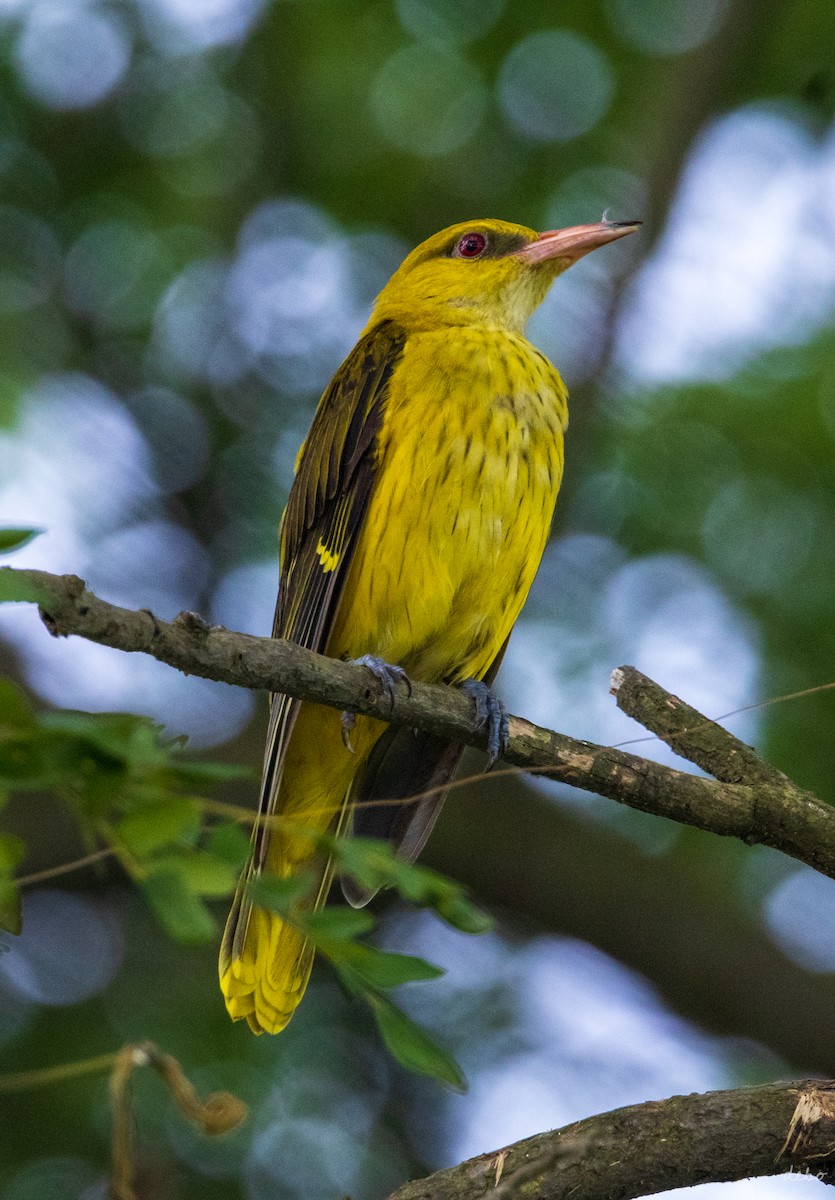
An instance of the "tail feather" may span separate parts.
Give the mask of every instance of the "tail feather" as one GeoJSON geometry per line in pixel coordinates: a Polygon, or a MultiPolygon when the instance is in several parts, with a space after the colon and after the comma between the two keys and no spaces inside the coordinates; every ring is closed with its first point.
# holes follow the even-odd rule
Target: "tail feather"
{"type": "MultiPolygon", "coordinates": [[[[315,831],[341,833],[351,812],[347,803],[351,781],[369,748],[360,746],[352,756],[342,746],[338,714],[312,708],[302,713],[294,735],[297,756],[291,763],[292,792],[285,785],[283,770],[271,761],[262,783],[261,814],[281,813],[282,829],[253,840],[253,854],[241,877],[222,940],[219,964],[220,985],[232,1020],[245,1019],[255,1033],[277,1033],[287,1025],[303,995],[310,976],[315,948],[293,919],[318,910],[326,903],[335,867],[315,846],[315,831]],[[248,884],[260,875],[284,878],[301,872],[313,875],[315,882],[308,896],[296,901],[287,918],[253,904],[248,894],[248,884]],[[322,758],[322,747],[332,733],[341,752],[322,758]],[[281,795],[277,791],[276,778],[281,781],[281,795]],[[290,831],[297,820],[299,832],[290,831]]],[[[366,738],[371,745],[377,730],[369,724],[366,738]]]]}
{"type": "MultiPolygon", "coordinates": [[[[315,949],[309,938],[290,920],[251,903],[244,892],[252,871],[245,870],[228,919],[222,945],[219,966],[220,984],[229,1014],[233,1020],[245,1019],[254,1033],[278,1033],[287,1025],[304,994],[310,977],[315,949]]],[[[313,858],[306,867],[316,870],[318,881],[306,898],[296,902],[295,911],[301,916],[306,912],[318,911],[326,902],[335,870],[330,859],[313,858]]]]}
{"type": "Polygon", "coordinates": [[[310,976],[315,949],[307,937],[276,913],[252,906],[242,956],[221,965],[220,983],[229,1013],[233,1020],[246,1019],[254,1033],[277,1033],[288,1023],[303,995],[310,976]]]}
{"type": "MultiPolygon", "coordinates": [[[[411,863],[419,854],[430,834],[446,797],[445,785],[450,782],[465,746],[420,731],[392,727],[378,741],[352,794],[352,823],[347,830],[355,836],[378,838],[389,842],[400,858],[411,863]]],[[[349,875],[341,875],[343,897],[354,907],[363,907],[374,897],[377,889],[364,887],[349,875]]]]}

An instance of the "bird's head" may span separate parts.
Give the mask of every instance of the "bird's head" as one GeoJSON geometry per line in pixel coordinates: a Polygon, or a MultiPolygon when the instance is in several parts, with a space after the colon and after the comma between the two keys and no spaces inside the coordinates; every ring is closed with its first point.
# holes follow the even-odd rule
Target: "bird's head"
{"type": "Polygon", "coordinates": [[[426,240],[408,255],[378,297],[369,328],[388,318],[394,320],[408,330],[441,326],[478,324],[521,332],[531,314],[544,298],[553,280],[584,254],[635,231],[641,222],[603,222],[541,233],[519,225],[496,220],[479,220],[454,225],[426,240]]]}

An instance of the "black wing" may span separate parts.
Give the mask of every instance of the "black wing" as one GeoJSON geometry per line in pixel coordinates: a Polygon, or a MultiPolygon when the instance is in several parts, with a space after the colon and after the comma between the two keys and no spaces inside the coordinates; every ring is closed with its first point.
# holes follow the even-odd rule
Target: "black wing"
{"type": "MultiPolygon", "coordinates": [[[[402,355],[406,333],[389,321],[367,333],[344,362],[321,399],[309,433],[298,458],[296,473],[282,522],[280,583],[272,634],[320,652],[324,650],[339,607],[350,562],[364,518],[376,473],[375,448],[384,412],[391,377],[402,355]]],[[[273,814],[279,789],[285,752],[299,706],[299,701],[280,693],[272,696],[258,815],[273,814]]],[[[263,868],[269,843],[269,830],[260,823],[253,828],[252,856],[244,872],[229,916],[221,950],[221,970],[242,953],[250,907],[243,897],[247,882],[263,868]]]]}

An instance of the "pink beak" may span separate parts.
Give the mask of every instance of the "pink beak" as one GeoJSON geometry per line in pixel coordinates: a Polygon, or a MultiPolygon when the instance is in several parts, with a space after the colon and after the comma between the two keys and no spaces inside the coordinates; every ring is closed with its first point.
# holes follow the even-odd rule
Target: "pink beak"
{"type": "Polygon", "coordinates": [[[516,252],[516,256],[533,265],[552,259],[562,259],[571,264],[594,249],[632,233],[640,227],[641,222],[613,222],[603,221],[595,224],[582,225],[540,233],[539,238],[516,252]]]}

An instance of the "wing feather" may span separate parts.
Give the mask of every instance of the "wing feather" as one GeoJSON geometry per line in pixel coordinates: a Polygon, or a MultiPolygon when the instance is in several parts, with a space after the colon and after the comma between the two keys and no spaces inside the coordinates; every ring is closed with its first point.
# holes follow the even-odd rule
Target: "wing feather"
{"type": "MultiPolygon", "coordinates": [[[[375,451],[392,374],[402,355],[406,333],[389,321],[364,336],[344,362],[321,399],[309,433],[298,458],[296,472],[281,527],[281,571],[272,634],[320,652],[324,650],[342,598],[343,587],[376,476],[375,451]]],[[[280,693],[272,695],[258,816],[270,816],[275,810],[285,753],[299,707],[297,700],[280,693]]],[[[243,952],[250,907],[244,894],[247,882],[263,868],[269,845],[269,829],[259,823],[253,827],[251,860],[245,869],[232,906],[221,950],[221,968],[243,952]]]]}

